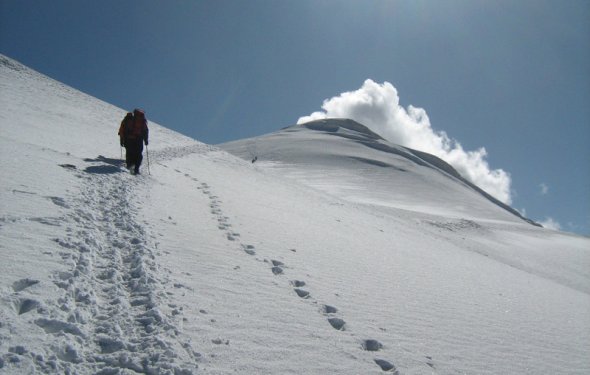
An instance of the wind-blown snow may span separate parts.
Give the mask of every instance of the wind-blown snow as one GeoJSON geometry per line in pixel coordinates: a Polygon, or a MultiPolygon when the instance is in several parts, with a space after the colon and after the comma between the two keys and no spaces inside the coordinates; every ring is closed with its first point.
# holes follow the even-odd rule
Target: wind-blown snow
{"type": "Polygon", "coordinates": [[[406,109],[400,105],[400,99],[396,88],[389,82],[379,84],[368,78],[358,90],[343,93],[337,96],[325,100],[322,106],[323,111],[317,111],[308,116],[299,117],[298,124],[320,119],[333,118],[347,118],[360,122],[385,138],[395,143],[432,154],[441,158],[452,165],[467,179],[504,203],[512,204],[511,178],[508,172],[501,169],[491,169],[486,159],[488,153],[484,147],[471,151],[465,150],[457,140],[451,138],[443,131],[435,131],[425,110],[411,105],[406,109]]]}
{"type": "Polygon", "coordinates": [[[415,374],[521,374],[528,373],[581,374],[590,372],[590,270],[589,239],[536,227],[493,203],[442,169],[434,159],[421,167],[403,147],[388,153],[354,141],[370,135],[342,127],[332,133],[305,128],[292,128],[234,146],[243,150],[247,161],[150,123],[149,169],[144,164],[141,176],[132,176],[122,169],[116,131],[125,112],[34,72],[6,57],[0,57],[0,208],[0,373],[151,374],[378,374],[382,373],[415,374]],[[251,164],[248,149],[258,149],[259,162],[251,164]],[[389,182],[390,196],[375,188],[389,182]],[[409,194],[412,189],[425,200],[422,204],[409,194]],[[402,199],[391,199],[397,194],[411,200],[401,208],[402,199]],[[355,169],[365,185],[352,181],[355,169]],[[463,198],[465,207],[455,207],[463,198]]]}

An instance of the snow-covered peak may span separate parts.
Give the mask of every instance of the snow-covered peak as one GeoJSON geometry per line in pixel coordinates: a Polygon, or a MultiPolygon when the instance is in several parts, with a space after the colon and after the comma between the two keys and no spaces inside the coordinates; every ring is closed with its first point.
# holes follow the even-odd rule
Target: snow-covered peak
{"type": "Polygon", "coordinates": [[[499,201],[465,179],[450,165],[436,156],[388,142],[365,126],[349,119],[325,119],[288,127],[269,135],[222,144],[220,147],[247,160],[256,159],[257,165],[277,171],[302,183],[350,201],[383,207],[391,207],[457,218],[471,218],[534,223],[524,218],[515,210],[499,201]]]}

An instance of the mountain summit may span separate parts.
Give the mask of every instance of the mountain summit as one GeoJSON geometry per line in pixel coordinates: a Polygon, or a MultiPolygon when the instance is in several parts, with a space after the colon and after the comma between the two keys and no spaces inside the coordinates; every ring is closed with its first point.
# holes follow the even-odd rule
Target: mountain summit
{"type": "Polygon", "coordinates": [[[286,128],[275,133],[222,146],[242,157],[194,140],[150,121],[149,172],[135,177],[123,168],[117,130],[126,111],[73,89],[0,55],[0,300],[0,373],[5,374],[295,374],[582,374],[590,372],[590,239],[533,226],[484,197],[439,160],[384,141],[361,125],[345,120],[333,120],[286,128]]]}
{"type": "Polygon", "coordinates": [[[306,185],[329,193],[348,201],[386,207],[393,207],[432,214],[436,213],[448,217],[514,221],[518,219],[539,226],[516,211],[465,179],[450,165],[436,156],[388,142],[365,126],[349,119],[325,119],[288,127],[269,135],[222,144],[221,148],[247,160],[255,158],[259,165],[269,167],[306,185]]]}

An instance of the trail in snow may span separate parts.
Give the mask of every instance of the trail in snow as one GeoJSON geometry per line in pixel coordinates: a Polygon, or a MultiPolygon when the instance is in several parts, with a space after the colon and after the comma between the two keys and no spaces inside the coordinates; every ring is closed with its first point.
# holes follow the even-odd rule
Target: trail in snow
{"type": "MultiPolygon", "coordinates": [[[[180,170],[176,169],[174,171],[192,181],[201,192],[208,197],[210,212],[218,223],[218,229],[223,232],[228,241],[235,243],[240,250],[245,254],[252,256],[256,256],[256,246],[241,241],[241,234],[233,228],[230,217],[226,216],[222,207],[222,199],[214,193],[213,189],[207,182],[201,182],[196,178],[180,170]]],[[[292,286],[294,294],[301,299],[319,307],[318,312],[324,316],[331,327],[338,331],[348,331],[345,320],[341,319],[342,313],[337,307],[326,304],[312,296],[305,281],[300,279],[292,279],[287,282],[292,286]]],[[[296,270],[292,269],[283,262],[275,259],[264,259],[254,258],[258,261],[264,264],[276,276],[284,276],[296,270]]],[[[370,352],[379,352],[383,347],[383,343],[371,338],[365,338],[358,349],[370,352]]],[[[374,362],[384,371],[399,374],[394,364],[390,361],[380,358],[374,358],[374,362]]],[[[172,159],[171,155],[165,152],[160,155],[163,161],[172,159]]],[[[212,342],[218,344],[223,343],[223,340],[217,339],[212,342]]],[[[291,249],[292,252],[296,252],[296,249],[291,249]]]]}
{"type": "MultiPolygon", "coordinates": [[[[146,225],[137,221],[138,191],[143,179],[121,173],[120,161],[100,157],[94,160],[86,159],[89,164],[82,173],[72,166],[63,165],[83,181],[80,195],[69,197],[68,201],[55,197],[54,203],[66,209],[67,236],[53,239],[62,249],[59,256],[70,266],[70,270],[57,272],[52,280],[63,291],[61,298],[46,305],[48,310],[33,322],[55,338],[51,346],[44,354],[28,353],[24,347],[17,348],[2,360],[8,363],[16,361],[18,353],[30,355],[17,360],[27,360],[35,370],[69,373],[90,372],[98,374],[112,374],[124,369],[147,374],[191,374],[197,369],[196,360],[199,355],[192,349],[190,340],[182,336],[177,326],[181,312],[169,307],[171,304],[163,290],[162,273],[155,261],[155,244],[146,230],[146,225]]],[[[23,314],[42,304],[38,300],[20,300],[19,314],[23,314]]],[[[15,283],[15,293],[36,283],[36,280],[24,279],[15,283]]]]}

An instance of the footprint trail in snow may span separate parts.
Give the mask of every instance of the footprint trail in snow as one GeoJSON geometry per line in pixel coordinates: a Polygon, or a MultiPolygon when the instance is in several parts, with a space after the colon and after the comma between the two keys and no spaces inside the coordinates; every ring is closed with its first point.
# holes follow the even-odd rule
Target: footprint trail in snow
{"type": "MultiPolygon", "coordinates": [[[[25,361],[36,371],[46,372],[111,374],[132,373],[190,375],[197,370],[198,353],[194,352],[188,339],[183,336],[177,324],[179,317],[167,311],[166,293],[155,258],[155,245],[144,224],[137,221],[138,192],[143,179],[121,173],[100,173],[87,168],[86,172],[71,169],[83,181],[81,194],[68,201],[52,199],[67,211],[66,237],[53,239],[61,247],[60,256],[70,266],[69,270],[56,273],[53,282],[63,293],[57,301],[46,301],[37,318],[31,322],[53,337],[52,342],[45,353],[31,353],[24,347],[18,347],[2,358],[2,362],[25,361]]],[[[19,314],[25,314],[41,305],[37,300],[21,299],[18,306],[19,314]]],[[[13,288],[16,293],[36,284],[37,280],[28,278],[14,282],[13,288]]]]}
{"type": "MultiPolygon", "coordinates": [[[[223,231],[228,241],[237,242],[241,250],[248,255],[256,255],[255,247],[249,244],[245,244],[240,241],[240,233],[232,229],[229,217],[224,214],[221,206],[222,202],[218,196],[213,193],[210,185],[197,179],[188,174],[184,174],[179,170],[174,170],[178,173],[198,184],[197,189],[201,190],[203,194],[208,195],[210,202],[209,206],[211,214],[217,219],[219,231],[223,231]]],[[[289,282],[293,289],[294,293],[303,300],[310,300],[312,303],[321,305],[320,313],[325,316],[331,327],[338,331],[347,331],[346,323],[342,318],[338,317],[339,311],[336,307],[320,303],[313,298],[308,290],[303,288],[308,287],[304,280],[293,280],[289,282]]],[[[359,346],[362,351],[375,352],[382,350],[383,346],[379,341],[372,339],[367,339],[360,342],[359,346]]],[[[277,276],[284,275],[286,266],[284,262],[273,259],[269,260],[265,259],[263,263],[269,263],[271,272],[277,276]]],[[[381,368],[382,371],[401,375],[392,362],[379,358],[374,358],[374,363],[381,368]]]]}

